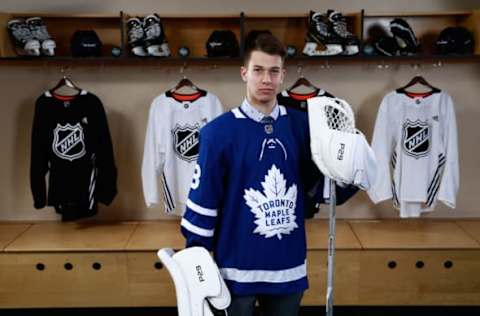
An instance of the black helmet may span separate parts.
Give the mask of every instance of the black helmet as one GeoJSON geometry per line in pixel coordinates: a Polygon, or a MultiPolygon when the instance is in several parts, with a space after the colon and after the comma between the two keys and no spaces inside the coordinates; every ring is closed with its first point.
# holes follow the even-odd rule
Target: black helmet
{"type": "Polygon", "coordinates": [[[102,50],[102,43],[96,32],[92,30],[77,30],[73,35],[71,41],[71,46],[72,56],[76,57],[101,56],[102,50]]]}
{"type": "Polygon", "coordinates": [[[235,57],[239,55],[239,45],[236,37],[232,30],[216,30],[211,33],[206,43],[207,57],[235,57]]]}
{"type": "Polygon", "coordinates": [[[445,55],[448,54],[473,54],[474,46],[474,40],[471,32],[463,27],[446,27],[440,34],[435,44],[437,53],[445,55]]]}

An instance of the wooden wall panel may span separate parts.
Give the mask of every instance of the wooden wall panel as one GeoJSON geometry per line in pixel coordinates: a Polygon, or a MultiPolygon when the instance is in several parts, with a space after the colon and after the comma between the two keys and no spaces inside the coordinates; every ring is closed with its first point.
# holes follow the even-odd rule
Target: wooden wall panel
{"type": "Polygon", "coordinates": [[[128,306],[128,292],[126,255],[122,253],[62,253],[10,254],[5,253],[0,255],[0,307],[5,308],[61,307],[97,307],[128,306]],[[91,266],[95,263],[101,264],[101,268],[97,271],[91,266]],[[73,267],[70,271],[65,269],[65,263],[71,263],[73,267]],[[36,268],[39,263],[44,264],[44,270],[40,271],[36,268]]]}
{"type": "Polygon", "coordinates": [[[431,305],[478,305],[480,301],[480,252],[476,250],[466,251],[427,251],[421,250],[399,251],[382,251],[363,251],[360,257],[360,271],[359,294],[361,305],[396,305],[400,306],[431,305]],[[392,269],[387,265],[391,262],[396,262],[396,267],[392,269]],[[445,265],[449,260],[452,264],[451,268],[446,268],[445,265]],[[423,268],[416,267],[419,261],[423,262],[423,268]]]}
{"type": "Polygon", "coordinates": [[[136,252],[127,254],[128,275],[129,306],[176,306],[176,298],[174,285],[166,268],[157,269],[154,264],[160,261],[154,252],[136,252]]]}
{"type": "MultiPolygon", "coordinates": [[[[359,279],[360,273],[359,269],[360,251],[337,251],[335,259],[334,290],[334,304],[343,305],[362,305],[359,301],[359,279]]],[[[317,251],[308,251],[307,265],[309,282],[309,289],[306,291],[302,301],[302,305],[311,306],[324,305],[326,300],[327,276],[327,251],[317,251]]]]}

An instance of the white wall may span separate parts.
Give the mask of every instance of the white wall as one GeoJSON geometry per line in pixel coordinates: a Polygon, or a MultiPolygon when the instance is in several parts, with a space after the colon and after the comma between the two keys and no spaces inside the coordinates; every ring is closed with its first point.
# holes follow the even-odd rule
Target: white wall
{"type": "Polygon", "coordinates": [[[310,9],[321,9],[334,8],[341,11],[348,12],[358,11],[365,8],[368,12],[410,12],[460,10],[472,9],[480,7],[478,0],[406,0],[402,1],[390,0],[368,0],[358,1],[348,0],[336,1],[332,0],[285,1],[271,0],[259,1],[253,0],[235,1],[209,0],[205,1],[185,0],[171,0],[167,1],[143,0],[132,1],[128,0],[67,0],[63,1],[55,0],[44,0],[40,1],[28,0],[1,0],[0,5],[0,11],[15,12],[71,12],[94,13],[115,13],[121,10],[134,13],[148,13],[155,11],[162,15],[199,14],[207,15],[216,14],[235,14],[239,12],[268,14],[283,13],[303,13],[310,9]]]}
{"type": "MultiPolygon", "coordinates": [[[[447,64],[440,68],[424,63],[421,69],[415,70],[409,65],[392,66],[387,69],[379,69],[376,64],[358,64],[331,65],[329,69],[321,69],[320,64],[304,66],[304,75],[314,83],[337,96],[347,99],[354,107],[361,128],[370,139],[377,109],[382,97],[389,91],[405,83],[414,75],[419,72],[433,84],[448,91],[454,99],[459,129],[461,172],[461,189],[459,193],[457,209],[452,211],[442,207],[427,216],[438,217],[479,217],[480,192],[478,188],[480,151],[477,147],[479,134],[477,127],[480,118],[479,97],[480,63],[467,63],[447,64]]],[[[97,220],[164,218],[162,206],[151,209],[145,209],[141,190],[140,171],[145,129],[150,102],[155,96],[172,87],[180,78],[178,66],[102,65],[93,63],[89,65],[71,65],[70,75],[78,85],[98,95],[107,109],[119,173],[119,193],[111,207],[101,207],[97,220]]],[[[48,65],[10,65],[2,63],[0,67],[0,124],[2,131],[0,138],[2,149],[0,169],[0,220],[36,220],[57,219],[53,209],[34,210],[29,186],[30,134],[35,99],[46,89],[55,85],[60,76],[60,66],[48,65]]],[[[186,15],[236,13],[243,11],[254,13],[303,13],[311,8],[324,9],[331,7],[350,12],[365,8],[368,12],[405,11],[405,7],[412,11],[433,11],[460,10],[478,7],[478,1],[334,1],[274,2],[271,8],[264,2],[255,1],[232,2],[214,1],[102,1],[6,1],[0,1],[0,11],[33,12],[113,13],[121,10],[138,13],[156,11],[170,15],[186,15]]],[[[238,105],[244,94],[244,85],[240,79],[238,66],[192,66],[187,69],[188,76],[200,86],[217,94],[228,109],[238,105]]],[[[374,207],[363,192],[338,209],[338,217],[358,218],[398,217],[389,202],[374,207]]],[[[296,64],[288,66],[285,86],[289,86],[296,78],[296,64]]]]}

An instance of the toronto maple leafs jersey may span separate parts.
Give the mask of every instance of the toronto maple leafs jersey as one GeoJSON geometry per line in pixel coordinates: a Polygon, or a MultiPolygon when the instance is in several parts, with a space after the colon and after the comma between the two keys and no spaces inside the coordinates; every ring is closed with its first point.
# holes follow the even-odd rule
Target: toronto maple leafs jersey
{"type": "Polygon", "coordinates": [[[187,203],[187,209],[181,222],[181,230],[187,240],[187,246],[200,245],[212,250],[218,267],[231,292],[237,295],[262,294],[283,294],[301,292],[308,287],[306,268],[306,249],[301,176],[307,173],[303,168],[311,161],[309,143],[307,114],[297,111],[287,111],[285,107],[280,106],[277,120],[258,121],[248,115],[248,106],[243,105],[224,114],[207,125],[200,132],[200,154],[195,170],[187,203]]]}
{"type": "Polygon", "coordinates": [[[401,217],[418,217],[421,213],[433,210],[438,199],[451,208],[455,208],[456,202],[456,197],[459,187],[459,173],[456,122],[452,99],[447,93],[443,92],[424,95],[420,94],[407,94],[394,91],[389,93],[384,97],[379,109],[375,125],[372,143],[372,147],[376,155],[378,163],[378,175],[375,185],[367,192],[374,203],[393,198],[394,206],[399,209],[401,217]]]}
{"type": "Polygon", "coordinates": [[[148,207],[160,203],[162,193],[166,212],[170,214],[183,215],[185,208],[185,203],[192,178],[194,168],[199,151],[199,131],[206,123],[222,113],[222,106],[217,96],[204,90],[191,95],[184,95],[167,91],[154,99],[150,108],[145,140],[142,168],[142,179],[145,202],[148,207]]]}
{"type": "Polygon", "coordinates": [[[35,109],[32,132],[31,153],[31,167],[30,171],[31,185],[35,208],[42,208],[47,205],[54,206],[57,212],[62,214],[62,220],[71,220],[94,215],[97,211],[97,201],[107,205],[111,203],[117,192],[116,182],[117,174],[108,124],[103,105],[98,97],[82,89],[78,95],[72,96],[61,96],[47,91],[37,99],[35,109]],[[48,199],[45,177],[48,172],[48,199]]]}

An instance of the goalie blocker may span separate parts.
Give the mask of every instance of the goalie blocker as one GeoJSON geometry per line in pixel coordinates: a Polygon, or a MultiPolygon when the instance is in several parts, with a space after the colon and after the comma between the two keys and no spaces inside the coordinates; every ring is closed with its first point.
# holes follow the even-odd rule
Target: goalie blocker
{"type": "Polygon", "coordinates": [[[227,315],[226,309],[230,305],[231,297],[228,289],[220,273],[216,264],[206,249],[202,247],[190,247],[175,253],[172,249],[168,248],[160,249],[157,253],[158,257],[165,266],[174,281],[177,299],[178,313],[179,316],[214,316],[227,315]]]}

